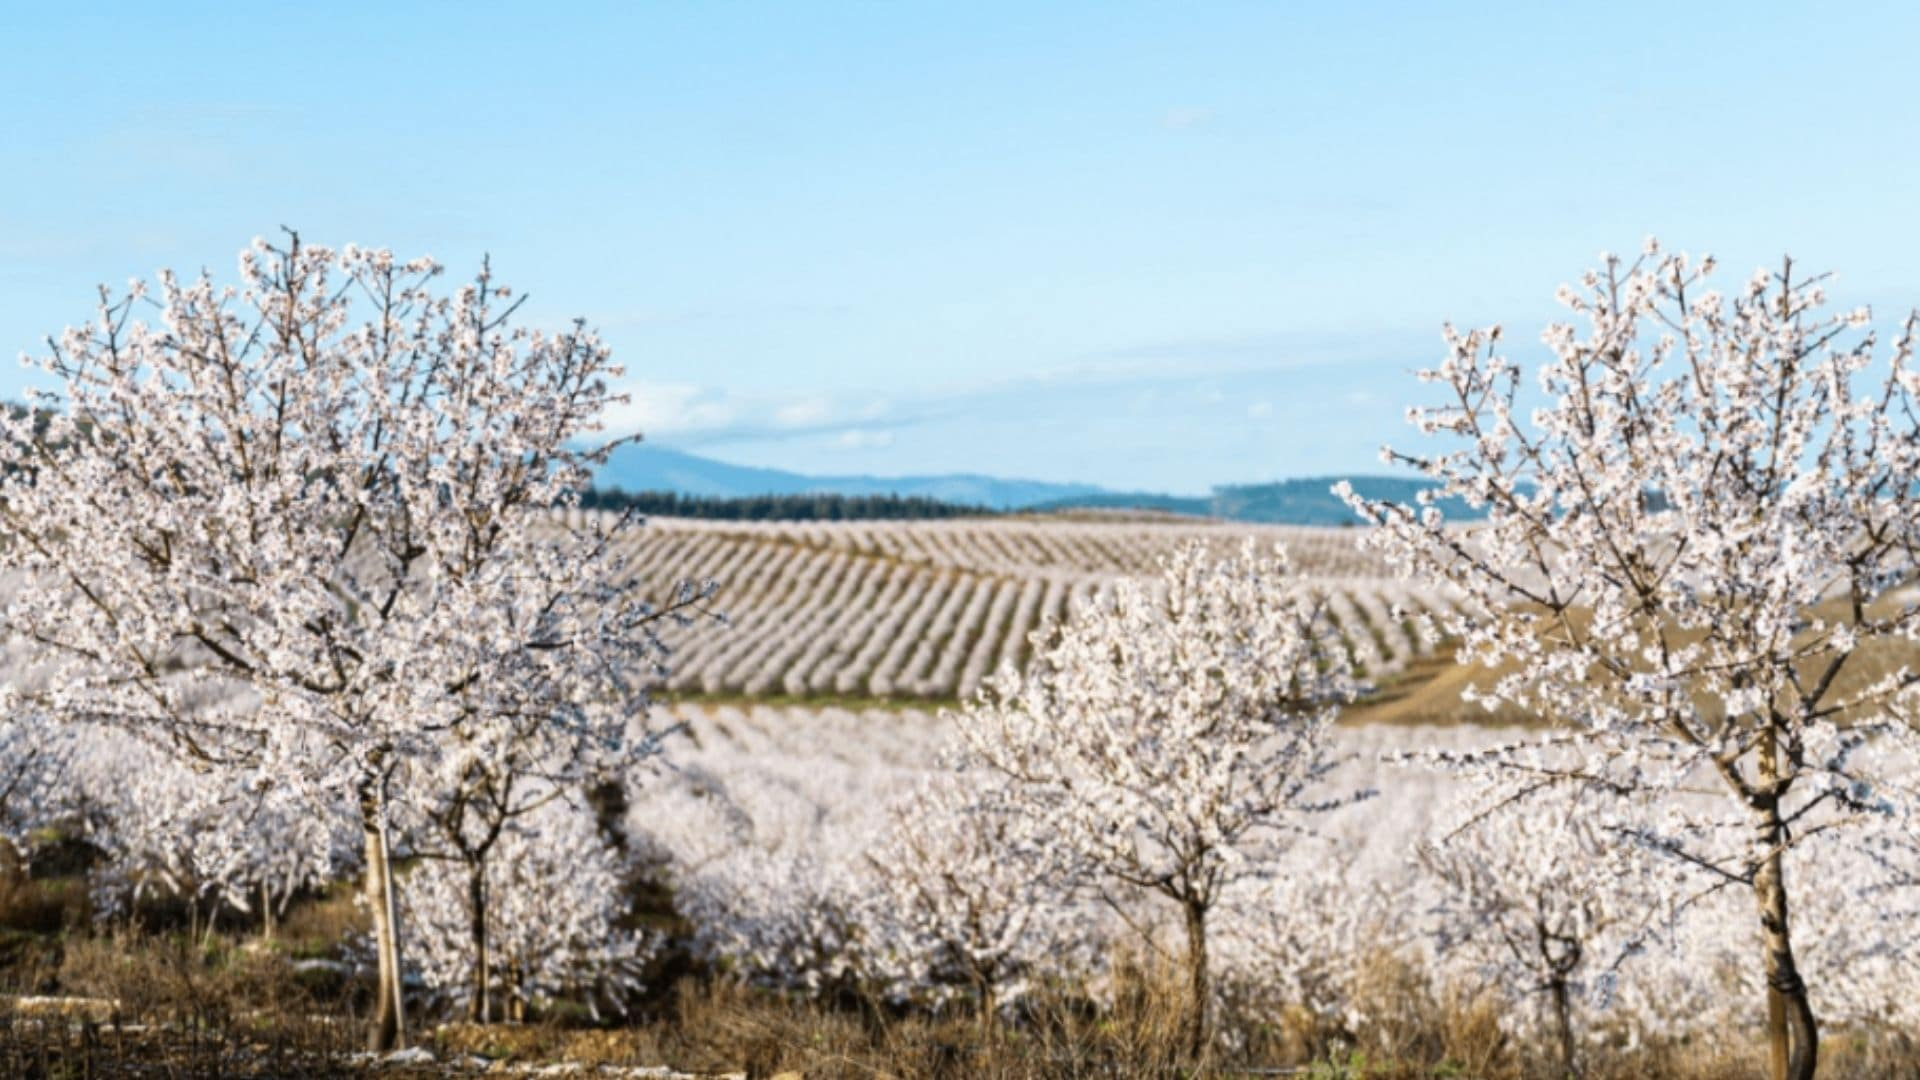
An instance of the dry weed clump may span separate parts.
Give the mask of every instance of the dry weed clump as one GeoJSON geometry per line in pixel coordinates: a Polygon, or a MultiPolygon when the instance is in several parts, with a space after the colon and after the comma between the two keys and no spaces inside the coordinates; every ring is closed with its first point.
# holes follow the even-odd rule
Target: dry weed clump
{"type": "Polygon", "coordinates": [[[252,1032],[331,1031],[357,1004],[354,998],[316,995],[286,955],[255,945],[240,946],[219,937],[207,943],[187,935],[149,936],[125,929],[95,937],[74,937],[65,943],[57,976],[60,993],[98,1002],[116,1022],[170,1025],[183,1028],[252,1032]]]}
{"type": "Polygon", "coordinates": [[[358,1043],[341,1001],[317,1001],[301,987],[289,960],[270,951],[186,934],[150,935],[126,928],[98,935],[69,934],[57,942],[58,960],[42,997],[11,997],[0,1008],[0,1076],[85,1078],[148,1075],[191,1077],[345,1076],[357,1073],[350,1055],[358,1043]]]}
{"type": "Polygon", "coordinates": [[[356,888],[350,883],[338,883],[323,894],[306,898],[292,906],[273,928],[273,940],[276,947],[296,957],[329,955],[342,941],[364,936],[371,931],[371,919],[365,907],[358,900],[356,888]]]}

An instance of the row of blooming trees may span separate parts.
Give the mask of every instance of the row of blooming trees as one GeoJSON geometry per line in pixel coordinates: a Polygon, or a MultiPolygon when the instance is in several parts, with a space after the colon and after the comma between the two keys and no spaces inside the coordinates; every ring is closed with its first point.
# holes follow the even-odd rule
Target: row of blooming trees
{"type": "MultiPolygon", "coordinates": [[[[59,751],[48,755],[16,742],[0,743],[0,764],[32,798],[1,807],[9,852],[30,861],[42,853],[47,835],[82,842],[90,848],[90,908],[103,925],[140,917],[147,901],[183,903],[191,927],[211,937],[226,916],[254,923],[269,941],[288,904],[364,870],[352,791],[339,783],[319,790],[272,784],[250,770],[199,768],[118,728],[71,721],[24,727],[21,734],[59,751]]],[[[420,1002],[481,1020],[518,1019],[560,1000],[581,1001],[597,1016],[605,1005],[619,1013],[642,988],[639,976],[661,941],[624,925],[632,912],[634,866],[619,832],[609,832],[581,792],[550,787],[500,824],[487,840],[478,891],[471,858],[448,851],[444,830],[420,808],[442,805],[442,790],[401,784],[394,789],[394,851],[415,865],[395,881],[407,972],[426,991],[420,1002]]],[[[363,959],[372,943],[356,935],[338,944],[346,955],[363,959]]]]}
{"type": "MultiPolygon", "coordinates": [[[[1529,917],[1506,947],[1528,953],[1555,1009],[1565,1067],[1575,1065],[1568,991],[1591,934],[1604,924],[1638,925],[1616,944],[1643,948],[1658,912],[1733,885],[1750,891],[1758,916],[1773,1075],[1804,1080],[1816,1071],[1820,1032],[1794,950],[1787,865],[1795,847],[1910,809],[1912,793],[1884,769],[1887,744],[1912,741],[1920,672],[1867,658],[1920,639],[1920,607],[1897,591],[1913,584],[1920,536],[1920,374],[1910,370],[1917,320],[1909,318],[1879,374],[1868,312],[1825,315],[1822,279],[1762,270],[1729,298],[1708,287],[1711,259],[1696,264],[1651,242],[1633,263],[1613,258],[1560,299],[1589,325],[1549,327],[1537,407],[1528,408],[1521,366],[1497,352],[1501,331],[1446,332],[1451,355],[1422,378],[1441,387],[1443,402],[1411,412],[1436,449],[1388,456],[1435,481],[1415,507],[1344,495],[1375,527],[1366,539],[1408,574],[1458,589],[1470,602],[1442,619],[1465,661],[1498,668],[1485,700],[1517,707],[1558,727],[1552,737],[1449,760],[1488,783],[1482,816],[1568,790],[1593,794],[1548,834],[1511,824],[1493,857],[1454,845],[1434,866],[1495,925],[1518,905],[1529,917]],[[1665,857],[1665,883],[1614,905],[1585,900],[1599,885],[1556,864],[1639,881],[1647,851],[1665,857]],[[1687,793],[1705,779],[1720,784],[1736,814],[1699,806],[1687,793]],[[1449,499],[1486,512],[1485,524],[1462,530],[1438,510],[1449,499]]],[[[1296,612],[1280,564],[1219,563],[1188,551],[1169,561],[1161,595],[1122,589],[1111,606],[1084,613],[1023,678],[1010,676],[957,718],[973,758],[1002,776],[1011,802],[1092,872],[1165,894],[1185,910],[1194,1050],[1202,1045],[1207,1000],[1205,914],[1232,873],[1243,836],[1287,822],[1317,770],[1317,738],[1342,694],[1338,668],[1316,649],[1318,612],[1296,612]]]]}
{"type": "Polygon", "coordinates": [[[385,1050],[405,1040],[391,839],[394,784],[437,793],[424,803],[483,888],[486,854],[507,821],[537,806],[542,785],[574,785],[602,767],[622,768],[652,745],[628,734],[661,651],[656,626],[701,604],[705,593],[687,585],[662,609],[645,603],[618,536],[634,519],[592,517],[561,528],[552,511],[573,501],[606,449],[586,450],[619,373],[603,343],[581,326],[544,334],[512,323],[517,306],[487,270],[447,295],[429,287],[440,267],[374,250],[308,247],[294,235],[284,247],[260,242],[241,254],[238,288],[164,274],[117,297],[104,291],[94,320],[64,332],[41,365],[59,387],[0,423],[0,559],[13,583],[0,634],[39,647],[37,680],[10,690],[5,708],[116,725],[204,771],[239,771],[323,805],[325,788],[344,784],[357,808],[380,977],[371,1045],[385,1050]]]}
{"type": "MultiPolygon", "coordinates": [[[[1575,1072],[1601,1054],[1686,1045],[1692,1053],[1736,1053],[1753,1034],[1763,982],[1752,956],[1751,902],[1731,889],[1695,899],[1671,857],[1656,849],[1611,843],[1605,824],[1637,810],[1631,802],[1594,789],[1487,809],[1455,772],[1427,768],[1424,755],[1464,756],[1517,734],[1474,726],[1339,725],[1324,735],[1328,794],[1378,787],[1377,797],[1326,813],[1291,815],[1291,844],[1252,844],[1207,916],[1207,962],[1215,994],[1209,1054],[1218,1065],[1274,1061],[1254,1048],[1283,1032],[1291,1052],[1344,1040],[1389,1049],[1436,1016],[1421,1003],[1472,1000],[1495,1005],[1511,1051],[1542,1076],[1571,1048],[1575,1072]]],[[[767,989],[840,1001],[869,994],[903,1007],[1008,1019],[1052,1016],[1064,995],[1125,1008],[1140,986],[1127,974],[1144,949],[1180,958],[1181,910],[1151,889],[1135,889],[1076,858],[1042,815],[1024,815],[990,772],[937,771],[951,723],[923,712],[758,705],[689,712],[692,740],[674,752],[675,771],[641,786],[626,818],[628,833],[671,885],[698,957],[767,989]]],[[[1920,1016],[1909,992],[1920,901],[1913,844],[1890,819],[1835,843],[1810,844],[1796,852],[1797,947],[1820,1016],[1846,1028],[1857,1070],[1860,1053],[1894,1053],[1920,1016]]],[[[1702,784],[1680,809],[1711,811],[1716,793],[1702,784]]]]}
{"type": "MultiPolygon", "coordinates": [[[[61,389],[0,423],[0,562],[13,588],[0,633],[31,648],[36,668],[0,701],[15,723],[80,722],[120,730],[179,769],[219,779],[149,820],[129,861],[198,867],[225,854],[171,841],[241,800],[276,818],[344,801],[357,824],[380,977],[372,1045],[404,1040],[399,975],[407,942],[478,1019],[560,984],[629,985],[647,946],[545,879],[614,894],[625,871],[577,808],[584,788],[628,777],[658,748],[644,694],[665,653],[657,627],[700,611],[712,587],[679,586],[664,607],[648,605],[627,517],[566,515],[606,450],[585,450],[619,370],[581,326],[553,335],[525,330],[488,270],[448,296],[427,287],[439,268],[373,251],[308,248],[295,239],[242,254],[240,289],[169,277],[101,300],[94,323],[67,331],[42,363],[61,389]],[[401,902],[392,871],[396,827],[430,860],[401,902]]],[[[1616,966],[1680,940],[1688,910],[1737,885],[1755,906],[1774,1075],[1806,1080],[1818,1065],[1819,1030],[1797,956],[1790,860],[1828,840],[1870,837],[1860,906],[1912,887],[1911,790],[1886,765],[1912,737],[1920,675],[1887,657],[1920,634],[1911,586],[1920,531],[1920,427],[1910,319],[1878,375],[1866,312],[1824,316],[1821,284],[1784,265],[1725,297],[1706,284],[1712,267],[1650,246],[1635,262],[1612,259],[1561,299],[1588,327],[1552,326],[1536,397],[1492,330],[1447,334],[1451,355],[1426,377],[1445,397],[1412,413],[1432,449],[1390,456],[1437,481],[1421,506],[1347,498],[1374,526],[1366,539],[1409,575],[1465,595],[1439,618],[1467,661],[1496,669],[1485,696],[1554,724],[1549,737],[1435,760],[1478,780],[1479,806],[1428,858],[1437,946],[1528,979],[1547,999],[1564,1069],[1576,1069],[1576,997],[1611,994],[1616,966]],[[1446,523],[1437,506],[1457,498],[1488,515],[1471,530],[1446,523]]],[[[682,904],[714,942],[809,979],[932,978],[971,985],[989,1016],[998,990],[1045,963],[1034,906],[1076,892],[1124,910],[1129,889],[1173,903],[1186,934],[1189,1052],[1208,1047],[1209,918],[1229,893],[1295,903],[1269,870],[1317,813],[1356,798],[1329,780],[1328,729],[1356,688],[1324,599],[1302,589],[1282,556],[1174,552],[1159,579],[1125,583],[1064,627],[1041,631],[1026,673],[1005,672],[956,717],[967,774],[923,789],[869,860],[888,896],[838,904],[829,874],[762,864],[768,887],[751,894],[686,887],[682,904]],[[861,919],[889,919],[896,948],[873,950],[861,919]]],[[[29,737],[4,793],[15,803],[70,752],[66,742],[29,737]]],[[[724,859],[729,839],[718,830],[678,846],[724,859]]]]}

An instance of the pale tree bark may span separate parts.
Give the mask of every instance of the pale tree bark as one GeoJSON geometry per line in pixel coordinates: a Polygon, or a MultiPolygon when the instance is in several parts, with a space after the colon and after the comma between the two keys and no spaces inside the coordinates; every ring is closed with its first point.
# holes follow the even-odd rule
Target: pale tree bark
{"type": "Polygon", "coordinates": [[[1754,877],[1754,891],[1762,926],[1768,996],[1770,1063],[1773,1080],[1814,1080],[1818,1053],[1818,1028],[1805,985],[1798,972],[1790,938],[1788,901],[1784,872],[1784,829],[1775,799],[1762,799],[1758,809],[1757,840],[1765,854],[1754,877]]]}
{"type": "Polygon", "coordinates": [[[468,869],[469,910],[470,914],[470,939],[474,959],[469,1006],[469,1020],[478,1023],[491,1022],[490,983],[489,971],[491,962],[487,924],[488,892],[485,879],[486,864],[483,859],[469,862],[468,869]]]}
{"type": "Polygon", "coordinates": [[[369,1051],[384,1054],[405,1046],[405,1026],[401,988],[397,913],[392,880],[390,852],[385,826],[384,802],[378,778],[369,778],[360,784],[360,806],[366,864],[365,893],[373,917],[377,964],[375,999],[368,1038],[369,1051]]]}
{"type": "Polygon", "coordinates": [[[1206,925],[1207,905],[1203,902],[1189,899],[1184,903],[1186,936],[1188,949],[1187,961],[1188,991],[1186,1030],[1187,1049],[1193,1061],[1200,1061],[1207,1047],[1210,997],[1211,996],[1206,925]]]}

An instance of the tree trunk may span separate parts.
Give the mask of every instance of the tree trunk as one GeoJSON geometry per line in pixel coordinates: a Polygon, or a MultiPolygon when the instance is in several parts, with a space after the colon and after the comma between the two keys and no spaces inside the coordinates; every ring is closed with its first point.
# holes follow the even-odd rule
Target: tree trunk
{"type": "Polygon", "coordinates": [[[404,1017],[401,992],[397,918],[391,876],[390,854],[385,827],[383,801],[377,778],[362,781],[359,793],[366,864],[365,891],[373,919],[377,962],[377,977],[374,1009],[368,1039],[369,1051],[386,1054],[405,1045],[404,1017]]]}
{"type": "Polygon", "coordinates": [[[473,957],[472,985],[470,989],[469,1020],[478,1023],[488,1023],[492,1019],[489,997],[490,980],[489,976],[490,962],[487,922],[487,895],[484,861],[471,861],[468,867],[469,879],[468,884],[470,923],[470,935],[473,957]]]}
{"type": "Polygon", "coordinates": [[[1788,902],[1784,873],[1783,828],[1775,801],[1760,808],[1757,840],[1766,854],[1753,880],[1763,933],[1769,1009],[1770,1064],[1773,1080],[1814,1080],[1818,1052],[1818,1029],[1805,986],[1799,976],[1790,941],[1788,902]]]}
{"type": "Polygon", "coordinates": [[[1550,985],[1551,999],[1561,1060],[1561,1074],[1565,1077],[1577,1077],[1576,1051],[1568,986],[1564,976],[1555,976],[1550,985]]]}
{"type": "Polygon", "coordinates": [[[1188,956],[1187,1048],[1192,1060],[1199,1062],[1207,1047],[1210,994],[1206,931],[1207,905],[1194,901],[1184,903],[1188,956]]]}
{"type": "Polygon", "coordinates": [[[274,924],[275,916],[270,886],[263,880],[260,885],[260,897],[262,908],[263,932],[263,940],[269,943],[273,941],[275,928],[274,924]]]}
{"type": "Polygon", "coordinates": [[[997,1025],[997,1003],[994,991],[994,981],[987,972],[975,965],[974,970],[974,980],[979,1012],[979,1031],[983,1037],[991,1035],[997,1025]]]}

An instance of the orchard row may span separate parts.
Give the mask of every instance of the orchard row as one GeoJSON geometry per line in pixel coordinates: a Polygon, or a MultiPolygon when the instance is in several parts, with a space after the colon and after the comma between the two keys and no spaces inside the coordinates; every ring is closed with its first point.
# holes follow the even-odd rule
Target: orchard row
{"type": "Polygon", "coordinates": [[[1180,543],[1200,539],[1223,549],[1244,539],[1284,544],[1303,578],[1302,588],[1325,595],[1329,617],[1357,669],[1378,679],[1433,649],[1423,620],[1458,610],[1446,593],[1393,581],[1378,558],[1360,549],[1357,530],[1160,523],[1095,523],[1034,518],[923,522],[739,523],[656,518],[634,534],[639,565],[649,583],[709,578],[720,586],[714,604],[727,616],[727,625],[699,625],[680,636],[665,687],[671,692],[762,696],[950,699],[970,697],[1001,666],[1023,667],[1030,654],[1029,634],[1085,605],[1101,603],[1119,577],[1147,574],[1180,543]]]}

